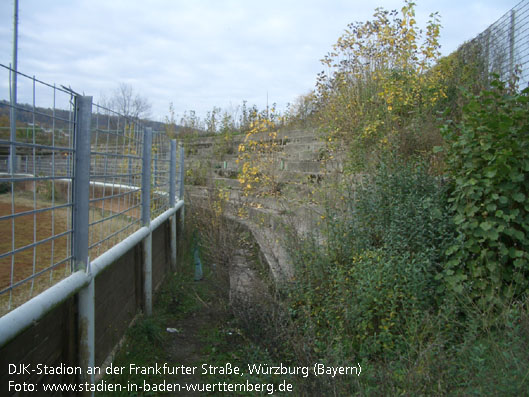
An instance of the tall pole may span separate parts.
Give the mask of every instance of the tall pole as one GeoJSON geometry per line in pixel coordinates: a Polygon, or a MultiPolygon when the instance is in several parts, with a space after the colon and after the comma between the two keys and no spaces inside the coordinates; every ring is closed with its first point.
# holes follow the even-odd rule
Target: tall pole
{"type": "MultiPolygon", "coordinates": [[[[150,228],[151,219],[150,215],[151,207],[150,197],[151,193],[151,170],[152,132],[152,128],[145,128],[144,133],[143,148],[142,183],[141,192],[142,204],[142,226],[150,228]]],[[[152,230],[143,241],[143,249],[144,261],[143,265],[144,283],[144,312],[146,316],[152,316],[152,230]]]]}
{"type": "Polygon", "coordinates": [[[269,111],[268,96],[268,92],[267,90],[266,97],[266,116],[268,121],[270,120],[269,115],[269,111]]]}
{"type": "Polygon", "coordinates": [[[515,11],[513,8],[511,11],[510,20],[509,43],[509,65],[510,79],[514,82],[515,67],[514,60],[515,35],[515,11]]]}
{"type": "MultiPolygon", "coordinates": [[[[177,147],[175,139],[172,139],[170,149],[170,162],[169,185],[169,207],[174,208],[176,204],[176,149],[177,147]]],[[[176,241],[177,237],[176,222],[176,218],[177,214],[176,213],[171,216],[170,222],[171,240],[171,270],[176,273],[177,257],[177,246],[176,241]]]]}
{"type": "MultiPolygon", "coordinates": [[[[72,241],[73,267],[73,272],[80,271],[88,273],[90,278],[90,283],[78,292],[78,345],[79,363],[83,369],[95,366],[95,281],[91,274],[89,258],[89,219],[90,173],[92,100],[92,96],[75,96],[75,120],[74,143],[75,153],[74,174],[72,179],[73,201],[73,237],[72,241]]],[[[94,384],[94,375],[83,371],[81,378],[82,383],[94,384]]],[[[91,392],[85,391],[81,396],[92,396],[91,392]]]]}
{"type": "Polygon", "coordinates": [[[13,55],[12,60],[11,83],[11,93],[10,124],[10,140],[12,143],[10,147],[9,162],[8,168],[10,173],[14,174],[16,170],[16,147],[14,143],[16,140],[16,109],[15,109],[17,101],[17,72],[18,28],[18,0],[14,0],[14,19],[13,23],[14,27],[13,38],[13,55]]]}

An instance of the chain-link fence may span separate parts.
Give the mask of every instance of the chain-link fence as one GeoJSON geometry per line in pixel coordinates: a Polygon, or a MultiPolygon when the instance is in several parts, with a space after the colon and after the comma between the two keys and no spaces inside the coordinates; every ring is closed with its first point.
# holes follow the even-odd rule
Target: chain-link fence
{"type": "MultiPolygon", "coordinates": [[[[95,259],[146,224],[145,206],[150,216],[147,223],[167,210],[171,204],[170,191],[174,195],[176,190],[170,177],[176,175],[177,160],[170,150],[176,150],[164,132],[152,132],[141,124],[107,108],[94,104],[88,110],[90,134],[88,157],[89,176],[85,182],[80,178],[77,146],[79,142],[79,111],[75,105],[80,96],[68,89],[51,85],[18,72],[17,104],[11,100],[11,87],[0,95],[0,315],[12,309],[72,273],[75,268],[75,239],[79,239],[75,215],[86,210],[88,214],[87,223],[81,223],[88,236],[88,258],[95,259]],[[87,208],[77,208],[79,199],[76,195],[75,183],[86,183],[89,187],[87,208]],[[146,138],[152,139],[150,167],[144,162],[146,138]]],[[[12,81],[13,70],[0,64],[3,81],[12,81]]]]}
{"type": "Polygon", "coordinates": [[[460,47],[458,51],[464,62],[475,64],[482,79],[487,81],[491,73],[497,73],[503,81],[513,81],[517,79],[518,86],[521,90],[529,85],[529,4],[528,0],[523,0],[474,39],[460,47]]]}

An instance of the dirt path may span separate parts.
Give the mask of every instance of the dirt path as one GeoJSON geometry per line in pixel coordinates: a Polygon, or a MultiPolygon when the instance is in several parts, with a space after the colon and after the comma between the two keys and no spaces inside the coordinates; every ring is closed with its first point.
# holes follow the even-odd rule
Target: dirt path
{"type": "MultiPolygon", "coordinates": [[[[212,292],[212,288],[218,288],[215,281],[210,275],[203,280],[197,282],[191,281],[185,285],[188,302],[175,302],[174,311],[184,310],[185,314],[176,316],[167,320],[166,328],[170,330],[166,343],[167,360],[174,366],[196,367],[195,374],[185,374],[171,375],[166,381],[180,384],[207,383],[205,377],[200,374],[202,363],[210,363],[209,353],[211,349],[211,341],[207,341],[207,335],[213,332],[224,324],[226,315],[226,299],[212,292]],[[191,309],[186,309],[185,305],[191,305],[191,309]]],[[[180,391],[168,395],[179,396],[191,396],[204,395],[204,393],[188,391],[180,391]]]]}
{"type": "MultiPolygon", "coordinates": [[[[187,383],[211,383],[211,379],[201,374],[201,367],[204,363],[208,365],[214,361],[211,355],[223,354],[229,356],[231,350],[236,350],[243,342],[240,335],[230,331],[231,310],[229,306],[229,301],[236,301],[261,292],[263,288],[254,271],[248,268],[246,260],[249,253],[244,250],[238,250],[233,260],[229,276],[225,273],[223,282],[209,274],[204,280],[197,282],[190,281],[186,286],[187,297],[193,300],[193,309],[188,311],[185,315],[170,319],[166,323],[166,328],[172,328],[174,332],[169,334],[166,347],[168,359],[174,366],[197,367],[196,373],[192,375],[174,375],[166,380],[180,384],[187,383]]],[[[181,391],[170,395],[179,396],[190,396],[203,395],[205,393],[181,391]]],[[[179,310],[177,301],[174,309],[179,310]]]]}
{"type": "Polygon", "coordinates": [[[270,361],[266,351],[254,344],[237,316],[237,302],[250,303],[243,297],[255,294],[261,296],[262,286],[257,287],[257,273],[248,267],[251,257],[251,250],[243,248],[236,251],[232,259],[230,273],[226,267],[211,265],[204,266],[204,280],[193,281],[192,260],[186,259],[186,269],[180,269],[176,274],[168,275],[164,283],[157,292],[153,307],[153,317],[142,318],[132,327],[128,337],[114,360],[116,366],[128,368],[131,363],[148,367],[154,364],[168,368],[168,371],[129,376],[121,374],[107,377],[107,382],[113,383],[142,385],[146,381],[150,386],[150,390],[143,389],[145,393],[161,392],[165,395],[182,396],[211,395],[249,395],[245,392],[227,393],[221,385],[243,384],[247,381],[258,384],[261,379],[245,372],[248,363],[270,361]],[[242,370],[236,373],[221,369],[229,364],[242,370]],[[203,373],[204,363],[210,370],[208,374],[203,373]],[[168,386],[173,389],[167,393],[168,386]],[[182,368],[189,370],[183,373],[182,368]]]}
{"type": "MultiPolygon", "coordinates": [[[[187,317],[177,321],[170,322],[170,328],[174,328],[178,331],[172,333],[168,341],[167,349],[169,358],[175,365],[189,367],[196,366],[201,362],[207,362],[207,356],[203,351],[204,345],[201,336],[205,328],[211,326],[211,314],[207,308],[192,313],[187,317]]],[[[179,384],[188,383],[199,383],[203,381],[198,373],[194,375],[175,375],[171,377],[171,381],[179,384]]],[[[170,394],[176,396],[195,396],[202,393],[182,391],[182,392],[170,394]]]]}

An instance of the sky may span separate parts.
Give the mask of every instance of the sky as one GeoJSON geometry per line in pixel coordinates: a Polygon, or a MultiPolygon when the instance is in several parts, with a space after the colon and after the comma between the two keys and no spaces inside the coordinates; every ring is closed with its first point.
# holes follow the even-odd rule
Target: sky
{"type": "MultiPolygon", "coordinates": [[[[48,83],[69,86],[74,90],[94,97],[95,103],[110,97],[120,83],[129,84],[152,104],[151,119],[162,122],[169,114],[169,104],[173,103],[177,121],[187,111],[194,110],[201,119],[215,106],[236,115],[238,106],[245,100],[263,109],[275,102],[279,110],[283,110],[299,96],[307,93],[314,88],[317,74],[324,69],[320,61],[330,50],[350,22],[371,20],[375,7],[400,10],[404,0],[259,0],[19,0],[18,70],[48,83]]],[[[441,50],[443,55],[448,55],[464,42],[473,38],[517,4],[521,0],[416,0],[416,18],[419,26],[424,28],[430,13],[437,11],[441,14],[441,50]]],[[[0,64],[9,65],[12,61],[13,23],[13,0],[0,0],[0,64]]],[[[0,76],[0,99],[8,99],[8,76],[3,72],[0,76]]]]}

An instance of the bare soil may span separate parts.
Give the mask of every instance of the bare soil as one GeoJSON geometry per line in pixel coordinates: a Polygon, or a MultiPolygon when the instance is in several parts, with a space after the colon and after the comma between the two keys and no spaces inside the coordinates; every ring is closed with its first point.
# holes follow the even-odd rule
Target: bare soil
{"type": "MultiPolygon", "coordinates": [[[[55,235],[66,231],[67,226],[63,211],[56,210],[54,215],[51,210],[22,216],[8,220],[0,221],[0,252],[6,252],[26,246],[51,236],[53,231],[55,235]],[[14,222],[14,245],[12,226],[14,222]]],[[[22,251],[14,255],[13,273],[11,276],[11,255],[0,260],[0,290],[8,287],[11,282],[15,283],[32,275],[67,257],[67,235],[22,251]]],[[[0,214],[11,214],[11,204],[0,203],[0,214]]],[[[34,210],[31,206],[15,205],[15,213],[19,213],[34,210]]]]}

